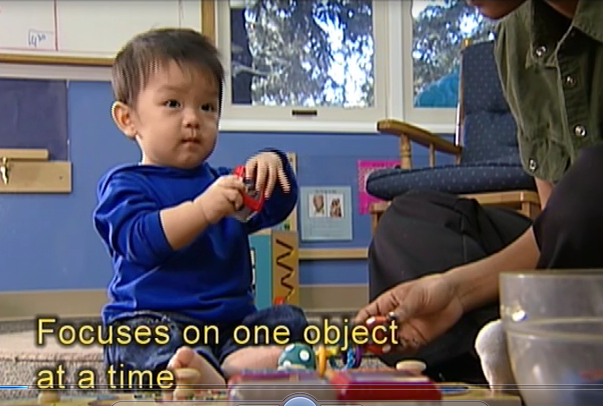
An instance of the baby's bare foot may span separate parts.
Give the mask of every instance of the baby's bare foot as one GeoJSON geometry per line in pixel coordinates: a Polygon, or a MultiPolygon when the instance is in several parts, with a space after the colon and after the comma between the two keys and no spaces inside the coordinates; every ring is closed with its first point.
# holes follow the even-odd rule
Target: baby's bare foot
{"type": "Polygon", "coordinates": [[[168,364],[168,369],[172,370],[183,369],[194,369],[198,371],[201,376],[206,364],[208,364],[206,360],[192,349],[188,347],[180,347],[170,360],[168,364]]]}
{"type": "Polygon", "coordinates": [[[210,390],[223,389],[226,383],[224,379],[205,358],[189,347],[180,347],[169,362],[168,369],[174,371],[177,387],[173,394],[174,399],[187,398],[195,394],[200,394],[210,390]]]}

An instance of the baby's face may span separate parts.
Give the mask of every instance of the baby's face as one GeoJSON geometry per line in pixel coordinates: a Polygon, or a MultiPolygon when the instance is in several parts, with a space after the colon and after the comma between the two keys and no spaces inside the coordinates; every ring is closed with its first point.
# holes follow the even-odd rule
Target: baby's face
{"type": "Polygon", "coordinates": [[[314,195],[313,200],[316,210],[321,210],[324,206],[324,197],[321,195],[314,195]]]}
{"type": "Polygon", "coordinates": [[[143,163],[147,164],[183,168],[192,168],[201,164],[214,151],[218,129],[218,111],[220,100],[218,83],[210,74],[192,66],[180,66],[174,62],[170,62],[155,72],[139,95],[132,119],[136,128],[136,138],[143,152],[143,163]]]}

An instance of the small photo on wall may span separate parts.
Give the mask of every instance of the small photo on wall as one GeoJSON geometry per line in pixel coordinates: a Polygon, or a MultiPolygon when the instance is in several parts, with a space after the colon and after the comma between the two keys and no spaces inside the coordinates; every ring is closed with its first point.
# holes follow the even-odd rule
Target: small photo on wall
{"type": "Polygon", "coordinates": [[[314,193],[308,195],[309,217],[313,218],[322,217],[327,217],[327,206],[326,208],[327,200],[326,195],[322,193],[314,193]]]}
{"type": "Polygon", "coordinates": [[[301,241],[353,241],[352,214],[352,188],[348,186],[320,186],[316,187],[308,186],[302,186],[300,189],[300,209],[301,241]]]}
{"type": "Polygon", "coordinates": [[[327,194],[327,202],[329,213],[329,217],[334,218],[344,218],[344,199],[343,194],[327,194]]]}

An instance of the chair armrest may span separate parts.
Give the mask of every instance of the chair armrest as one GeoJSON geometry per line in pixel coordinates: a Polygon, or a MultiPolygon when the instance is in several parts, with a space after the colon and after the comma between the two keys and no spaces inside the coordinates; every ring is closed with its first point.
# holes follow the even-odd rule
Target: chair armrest
{"type": "Polygon", "coordinates": [[[390,202],[386,201],[377,201],[379,202],[372,203],[369,207],[369,211],[371,215],[378,215],[383,214],[390,204],[390,202]]]}
{"type": "Polygon", "coordinates": [[[412,141],[429,148],[431,147],[438,151],[451,154],[458,155],[461,153],[462,147],[456,145],[426,130],[408,123],[392,119],[378,120],[377,129],[380,133],[385,133],[395,135],[399,137],[405,136],[411,141],[412,141]]]}

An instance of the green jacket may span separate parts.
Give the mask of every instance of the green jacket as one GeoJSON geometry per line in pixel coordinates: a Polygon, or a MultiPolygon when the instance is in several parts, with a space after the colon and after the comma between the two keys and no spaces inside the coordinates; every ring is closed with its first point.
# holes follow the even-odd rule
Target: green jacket
{"type": "Polygon", "coordinates": [[[576,159],[581,148],[601,142],[603,135],[603,1],[580,0],[573,22],[553,10],[542,0],[528,0],[500,22],[496,42],[496,57],[504,92],[517,123],[520,154],[524,168],[535,177],[556,183],[576,159]]]}

